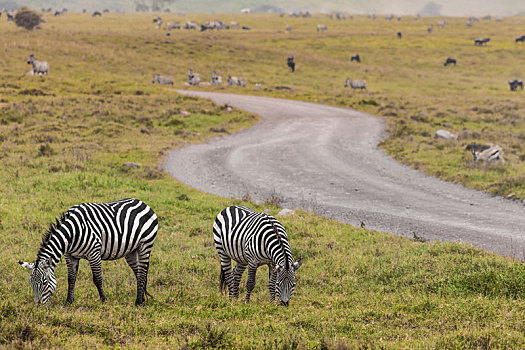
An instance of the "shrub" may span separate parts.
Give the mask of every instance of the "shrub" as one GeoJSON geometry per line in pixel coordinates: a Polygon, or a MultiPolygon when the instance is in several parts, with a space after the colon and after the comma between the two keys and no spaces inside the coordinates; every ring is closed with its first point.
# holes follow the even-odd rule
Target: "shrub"
{"type": "Polygon", "coordinates": [[[25,7],[19,10],[15,16],[15,23],[18,27],[22,27],[28,30],[32,30],[42,22],[41,16],[35,12],[25,7]]]}

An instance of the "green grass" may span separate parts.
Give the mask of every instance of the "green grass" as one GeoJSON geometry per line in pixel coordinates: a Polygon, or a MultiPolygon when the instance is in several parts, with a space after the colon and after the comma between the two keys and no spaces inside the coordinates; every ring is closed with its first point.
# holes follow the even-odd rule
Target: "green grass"
{"type": "Polygon", "coordinates": [[[240,204],[277,214],[276,197],[264,205],[206,195],[173,180],[159,168],[168,150],[234,132],[257,122],[256,116],[177,94],[150,83],[152,73],[173,74],[180,88],[190,66],[204,77],[216,68],[223,75],[246,75],[251,83],[246,89],[221,87],[215,90],[262,94],[348,106],[388,116],[391,137],[382,146],[400,159],[430,173],[440,171],[445,178],[501,193],[512,191],[523,194],[520,136],[523,132],[521,95],[507,93],[503,75],[518,74],[511,65],[518,63],[520,49],[503,40],[514,36],[514,22],[522,18],[505,19],[503,23],[483,22],[471,30],[476,35],[494,33],[491,47],[474,49],[460,19],[451,19],[452,25],[427,39],[425,21],[395,23],[358,17],[352,22],[330,22],[324,17],[302,20],[263,15],[238,17],[242,24],[254,26],[253,32],[174,33],[169,39],[153,28],[150,14],[120,15],[110,14],[96,20],[86,15],[71,14],[50,18],[40,31],[26,32],[0,20],[0,215],[0,269],[5,272],[0,287],[0,348],[283,348],[431,348],[442,349],[525,348],[525,265],[457,243],[424,243],[343,224],[302,211],[281,220],[289,234],[293,256],[305,259],[289,309],[268,302],[266,266],[261,268],[250,305],[219,294],[219,261],[212,242],[211,224],[217,213],[227,205],[240,204]],[[161,228],[152,254],[148,289],[153,296],[144,307],[134,307],[135,281],[124,261],[103,262],[103,279],[108,302],[101,305],[86,262],[81,262],[74,304],[64,308],[67,286],[65,263],[57,265],[58,288],[46,308],[34,306],[27,273],[15,263],[19,259],[32,261],[48,224],[70,206],[83,202],[100,202],[133,196],[143,200],[156,210],[161,228]],[[478,170],[471,167],[461,149],[464,142],[481,139],[504,145],[509,165],[502,169],[478,170]],[[460,141],[448,143],[430,139],[437,123],[452,122],[456,131],[464,133],[460,141]],[[25,60],[31,52],[51,65],[49,77],[24,76],[29,67],[25,60]],[[345,76],[368,79],[369,92],[354,92],[342,89],[345,76]],[[439,64],[451,52],[450,45],[460,51],[457,68],[445,71],[439,64]],[[296,74],[287,73],[285,57],[294,52],[298,65],[296,74]],[[355,51],[365,60],[361,66],[352,65],[346,60],[355,51]],[[330,31],[320,36],[313,31],[317,22],[326,22],[330,31]],[[501,56],[501,65],[492,59],[482,60],[477,51],[501,56]],[[392,38],[399,27],[406,34],[402,42],[392,38]],[[278,85],[292,86],[293,92],[276,91],[278,85]],[[283,32],[287,22],[295,27],[291,35],[283,32]],[[142,165],[139,169],[124,167],[126,161],[142,165]],[[255,81],[261,81],[263,89],[255,91],[255,81]]]}

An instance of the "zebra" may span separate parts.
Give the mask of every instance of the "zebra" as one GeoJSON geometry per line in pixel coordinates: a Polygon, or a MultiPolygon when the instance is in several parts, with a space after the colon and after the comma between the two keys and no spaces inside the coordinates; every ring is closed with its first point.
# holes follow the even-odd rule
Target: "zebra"
{"type": "Polygon", "coordinates": [[[240,29],[240,27],[239,23],[235,21],[231,21],[230,24],[230,28],[232,29],[236,28],[234,29],[240,29]]]}
{"type": "Polygon", "coordinates": [[[291,55],[287,57],[287,63],[288,67],[292,70],[290,71],[293,72],[295,71],[295,66],[294,57],[295,56],[291,55]]]}
{"type": "Polygon", "coordinates": [[[476,38],[475,41],[475,46],[483,46],[483,45],[488,43],[491,39],[489,38],[476,38]]]}
{"type": "Polygon", "coordinates": [[[221,293],[227,286],[230,297],[238,298],[240,281],[244,270],[248,267],[247,294],[245,299],[248,303],[255,284],[256,271],[258,267],[266,264],[269,268],[269,282],[268,286],[271,302],[277,297],[282,305],[288,306],[295,287],[295,272],[302,266],[302,258],[294,263],[285,229],[273,216],[256,212],[250,208],[239,206],[230,206],[221,211],[217,216],[213,225],[214,244],[221,260],[220,287],[221,293]],[[231,259],[236,262],[235,269],[231,269],[231,259]]]}
{"type": "Polygon", "coordinates": [[[455,67],[457,62],[456,58],[450,57],[448,57],[445,62],[444,65],[445,67],[449,65],[450,64],[454,64],[455,67]]]}
{"type": "Polygon", "coordinates": [[[66,303],[72,303],[74,299],[74,290],[80,258],[88,260],[93,274],[93,281],[97,288],[102,302],[107,300],[102,288],[101,260],[115,260],[124,257],[134,273],[137,281],[137,295],[135,304],[140,305],[144,303],[144,294],[150,296],[146,289],[150,255],[158,229],[158,222],[157,217],[153,210],[143,202],[137,199],[128,198],[108,203],[85,203],[76,205],[67,210],[48,230],[44,235],[34,263],[17,261],[22,267],[31,270],[30,283],[33,289],[35,303],[46,304],[55,290],[57,285],[54,270],[63,254],[67,265],[68,275],[68,291],[66,303]]]}
{"type": "Polygon", "coordinates": [[[366,89],[366,81],[362,80],[353,80],[349,78],[347,78],[344,86],[345,88],[349,86],[353,89],[366,89]]]}
{"type": "Polygon", "coordinates": [[[238,86],[245,87],[247,83],[247,79],[244,77],[233,77],[229,75],[227,81],[228,85],[233,86],[238,86]]]}
{"type": "Polygon", "coordinates": [[[38,74],[42,75],[43,74],[48,75],[49,69],[49,64],[45,61],[41,61],[43,62],[36,60],[36,59],[33,54],[31,54],[28,59],[27,64],[32,64],[33,70],[33,74],[38,74]]]}
{"type": "Polygon", "coordinates": [[[218,86],[222,85],[222,77],[217,75],[216,71],[214,71],[212,72],[211,83],[212,85],[216,85],[218,86]]]}
{"type": "Polygon", "coordinates": [[[200,75],[195,73],[194,73],[192,69],[189,69],[188,72],[188,84],[194,86],[198,86],[200,83],[200,75]]]}
{"type": "Polygon", "coordinates": [[[167,85],[172,85],[172,87],[174,83],[173,78],[171,75],[164,75],[154,74],[153,77],[152,83],[153,83],[157,82],[158,84],[167,85]]]}

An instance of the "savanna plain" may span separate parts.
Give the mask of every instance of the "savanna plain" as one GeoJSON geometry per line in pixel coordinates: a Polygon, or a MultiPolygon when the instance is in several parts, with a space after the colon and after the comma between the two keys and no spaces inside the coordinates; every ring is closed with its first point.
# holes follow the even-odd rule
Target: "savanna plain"
{"type": "Polygon", "coordinates": [[[169,87],[151,84],[153,73],[174,75],[175,88],[183,88],[190,67],[208,82],[214,69],[219,75],[246,76],[248,87],[202,87],[198,89],[289,98],[353,108],[385,117],[389,129],[381,147],[396,159],[434,176],[499,195],[525,198],[525,133],[523,91],[509,92],[507,79],[522,78],[525,47],[513,39],[525,33],[525,17],[484,20],[466,28],[466,18],[448,18],[444,28],[434,26],[441,18],[402,18],[401,22],[357,16],[340,22],[320,14],[308,19],[274,15],[197,15],[157,14],[167,21],[235,20],[252,30],[196,31],[155,29],[154,14],[107,14],[95,19],[89,14],[68,13],[61,16],[46,15],[41,29],[27,32],[0,16],[0,235],[2,279],[0,283],[0,348],[262,348],[297,349],[410,348],[454,349],[525,348],[525,268],[522,262],[456,243],[427,242],[349,226],[302,211],[280,220],[287,230],[294,257],[305,259],[298,273],[296,291],[288,308],[269,303],[266,267],[261,267],[250,305],[219,293],[219,260],[213,244],[211,227],[216,214],[228,205],[240,204],[278,214],[279,193],[262,203],[208,196],[176,181],[161,170],[168,150],[241,130],[257,122],[258,116],[177,94],[169,87]],[[46,307],[34,306],[27,272],[18,266],[17,259],[33,261],[47,226],[70,206],[84,202],[103,202],[132,196],[147,202],[158,214],[160,228],[150,262],[148,290],[153,296],[141,307],[134,307],[135,279],[124,260],[103,262],[103,285],[109,301],[100,304],[87,262],[81,261],[74,304],[64,307],[67,288],[66,264],[62,261],[55,270],[59,286],[46,307]],[[464,145],[475,142],[499,144],[504,149],[505,167],[476,167],[464,145]],[[29,54],[50,62],[49,76],[27,75],[29,54]],[[345,77],[367,80],[367,91],[353,91],[343,87],[345,77]],[[450,141],[432,139],[445,122],[459,138],[450,141]],[[488,47],[474,47],[475,37],[491,37],[488,47]],[[286,56],[295,55],[296,71],[292,74],[286,66],[286,56]],[[457,58],[457,66],[442,66],[448,56],[457,58]],[[329,28],[322,34],[314,30],[319,22],[329,28]],[[359,64],[348,59],[357,52],[362,58],[359,64]],[[140,164],[140,169],[122,166],[127,162],[140,164]],[[426,32],[429,24],[434,24],[433,33],[426,32]]]}

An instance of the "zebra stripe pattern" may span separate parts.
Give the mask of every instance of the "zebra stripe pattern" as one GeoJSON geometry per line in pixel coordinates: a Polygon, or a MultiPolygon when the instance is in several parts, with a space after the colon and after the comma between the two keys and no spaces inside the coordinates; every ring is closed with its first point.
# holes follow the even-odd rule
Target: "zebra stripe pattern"
{"type": "Polygon", "coordinates": [[[68,273],[68,293],[66,303],[71,303],[74,299],[74,288],[80,259],[88,259],[93,275],[93,281],[97,288],[102,302],[106,300],[102,287],[101,260],[114,260],[124,257],[134,273],[137,281],[137,296],[135,304],[140,306],[144,301],[144,294],[149,295],[146,289],[150,255],[158,229],[158,223],[157,216],[151,208],[140,200],[130,198],[107,203],[85,203],[74,206],[68,210],[52,225],[44,236],[34,264],[18,261],[21,266],[31,270],[30,283],[33,289],[35,302],[45,304],[56,288],[56,280],[54,274],[54,268],[59,263],[61,256],[65,256],[68,273]]]}
{"type": "Polygon", "coordinates": [[[214,243],[221,261],[220,288],[222,292],[228,286],[229,296],[235,298],[239,297],[239,285],[243,272],[248,268],[247,292],[246,299],[248,303],[255,284],[256,270],[260,265],[269,265],[269,286],[270,298],[272,302],[277,296],[283,305],[288,305],[295,288],[295,273],[302,264],[301,259],[294,264],[285,229],[275,218],[264,213],[258,213],[249,208],[240,206],[230,206],[219,213],[213,224],[214,243]],[[232,272],[231,259],[237,262],[232,272]]]}

